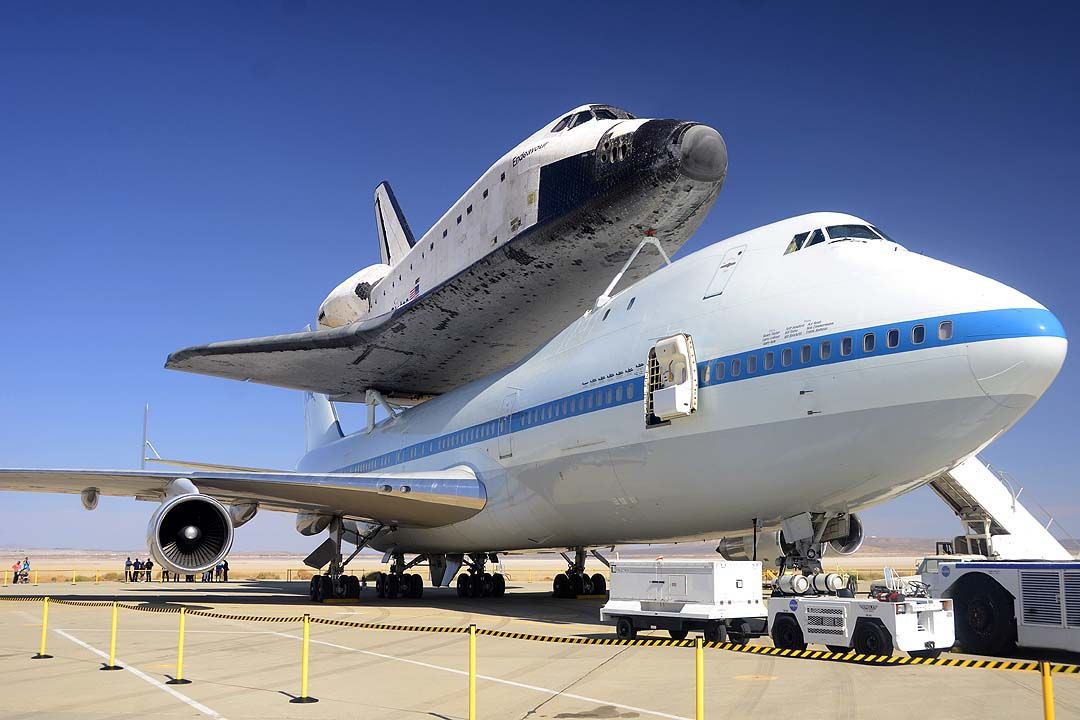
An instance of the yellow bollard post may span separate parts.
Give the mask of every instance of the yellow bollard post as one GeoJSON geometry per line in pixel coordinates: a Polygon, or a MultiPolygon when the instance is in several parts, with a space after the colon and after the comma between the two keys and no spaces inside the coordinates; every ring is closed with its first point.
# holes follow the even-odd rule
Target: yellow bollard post
{"type": "Polygon", "coordinates": [[[101,584],[100,583],[100,570],[96,570],[95,575],[95,585],[101,584]]]}
{"type": "Polygon", "coordinates": [[[472,623],[469,627],[469,668],[468,691],[468,720],[476,720],[476,625],[472,623]]]}
{"type": "Polygon", "coordinates": [[[313,703],[318,701],[317,699],[308,695],[309,648],[310,636],[310,614],[305,614],[303,620],[302,662],[301,673],[301,692],[300,696],[291,698],[290,703],[313,703]]]}
{"type": "Polygon", "coordinates": [[[185,622],[186,612],[184,607],[181,607],[179,613],[179,629],[178,650],[176,676],[165,682],[170,685],[190,684],[191,681],[183,678],[183,665],[185,632],[185,622]]]}
{"type": "Polygon", "coordinates": [[[1055,713],[1053,687],[1051,672],[1051,664],[1045,661],[1040,661],[1040,667],[1042,680],[1044,720],[1055,720],[1055,713]]]}
{"type": "Polygon", "coordinates": [[[72,572],[72,577],[71,584],[74,585],[76,584],[76,571],[74,568],[72,572]]]}
{"type": "Polygon", "coordinates": [[[3,587],[7,587],[8,585],[8,574],[6,570],[3,573],[3,587]]]}
{"type": "Polygon", "coordinates": [[[47,626],[48,622],[48,616],[49,598],[45,597],[43,601],[43,608],[41,632],[40,645],[39,652],[35,655],[31,659],[49,659],[53,656],[46,654],[47,626]]]}
{"type": "Polygon", "coordinates": [[[703,646],[702,637],[697,635],[695,644],[696,668],[696,720],[704,720],[704,697],[703,646]]]}
{"type": "Polygon", "coordinates": [[[118,618],[118,603],[114,601],[112,607],[112,619],[110,639],[110,648],[108,664],[102,666],[101,670],[121,670],[122,668],[116,664],[116,638],[118,618]]]}
{"type": "Polygon", "coordinates": [[[34,576],[34,580],[33,584],[35,587],[38,586],[38,577],[39,571],[35,571],[34,576]]]}

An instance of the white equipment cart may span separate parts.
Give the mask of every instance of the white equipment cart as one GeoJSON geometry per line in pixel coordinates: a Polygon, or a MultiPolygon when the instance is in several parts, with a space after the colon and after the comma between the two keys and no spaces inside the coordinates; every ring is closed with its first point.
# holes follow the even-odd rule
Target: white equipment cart
{"type": "Polygon", "coordinates": [[[689,631],[701,631],[708,642],[724,641],[729,635],[736,642],[763,633],[766,611],[762,596],[761,563],[749,561],[659,560],[618,560],[610,562],[611,580],[609,600],[600,610],[601,623],[614,624],[619,639],[633,639],[639,629],[666,629],[673,639],[685,639],[689,631]]]}

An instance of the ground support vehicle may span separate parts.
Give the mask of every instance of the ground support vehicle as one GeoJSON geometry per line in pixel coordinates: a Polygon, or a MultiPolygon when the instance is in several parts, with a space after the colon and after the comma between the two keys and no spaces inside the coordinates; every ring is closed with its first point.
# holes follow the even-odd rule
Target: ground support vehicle
{"type": "Polygon", "coordinates": [[[891,655],[896,650],[904,651],[914,657],[934,658],[954,645],[954,633],[952,600],[906,597],[896,592],[883,596],[890,599],[843,597],[832,595],[775,595],[767,601],[770,634],[775,646],[786,649],[804,650],[808,643],[824,644],[831,652],[846,653],[852,650],[860,654],[891,655]]]}
{"type": "Polygon", "coordinates": [[[919,567],[919,579],[928,586],[931,597],[952,600],[955,609],[957,642],[965,651],[991,655],[1008,655],[1017,647],[1053,649],[1080,653],[1080,561],[1049,562],[1038,560],[1025,561],[1009,560],[966,559],[946,556],[925,557],[919,567]]]}
{"type": "Polygon", "coordinates": [[[761,563],[752,561],[654,560],[618,560],[610,562],[611,578],[609,601],[600,609],[601,623],[614,624],[619,639],[632,639],[640,629],[666,629],[673,639],[685,639],[690,631],[702,632],[706,641],[717,642],[729,639],[739,642],[764,633],[766,614],[761,585],[761,563]]]}

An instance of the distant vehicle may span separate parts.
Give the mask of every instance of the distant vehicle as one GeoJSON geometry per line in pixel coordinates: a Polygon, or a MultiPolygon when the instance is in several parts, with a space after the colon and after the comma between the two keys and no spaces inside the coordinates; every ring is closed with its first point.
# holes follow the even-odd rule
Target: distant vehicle
{"type": "Polygon", "coordinates": [[[763,630],[766,613],[762,598],[761,563],[749,561],[639,560],[617,560],[611,562],[611,580],[609,601],[600,609],[601,622],[615,625],[619,639],[632,639],[640,629],[666,629],[673,639],[685,639],[689,631],[702,632],[707,642],[718,642],[730,638],[738,643],[763,630]]]}

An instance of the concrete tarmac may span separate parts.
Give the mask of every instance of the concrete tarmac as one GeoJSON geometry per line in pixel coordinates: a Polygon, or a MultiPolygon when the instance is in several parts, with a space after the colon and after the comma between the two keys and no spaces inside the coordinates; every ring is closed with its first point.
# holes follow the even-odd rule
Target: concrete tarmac
{"type": "MultiPolygon", "coordinates": [[[[41,603],[0,601],[0,718],[372,718],[428,718],[454,720],[467,717],[468,636],[461,634],[401,632],[312,625],[309,694],[320,701],[311,705],[290,703],[300,690],[301,624],[188,617],[184,669],[188,685],[165,685],[175,672],[178,614],[120,610],[116,654],[123,671],[101,672],[109,649],[110,609],[50,604],[47,660],[31,660],[40,642],[41,603]]],[[[1038,673],[918,666],[873,667],[705,650],[705,698],[707,719],[758,716],[836,719],[894,715],[975,720],[1042,717],[1041,681],[1038,673]]],[[[481,636],[477,638],[479,719],[694,718],[694,650],[685,648],[618,647],[534,642],[481,636]]],[[[3,588],[3,595],[41,595],[73,600],[117,600],[155,605],[165,603],[227,614],[291,617],[307,613],[324,618],[394,624],[464,626],[553,635],[613,637],[613,629],[598,623],[599,599],[555,600],[544,585],[512,585],[504,599],[458,599],[454,590],[427,588],[421,600],[378,600],[370,588],[359,602],[348,605],[316,605],[308,602],[304,582],[251,581],[209,585],[177,583],[48,585],[3,588]]],[[[1080,717],[1080,676],[1054,675],[1057,717],[1080,717]]]]}

